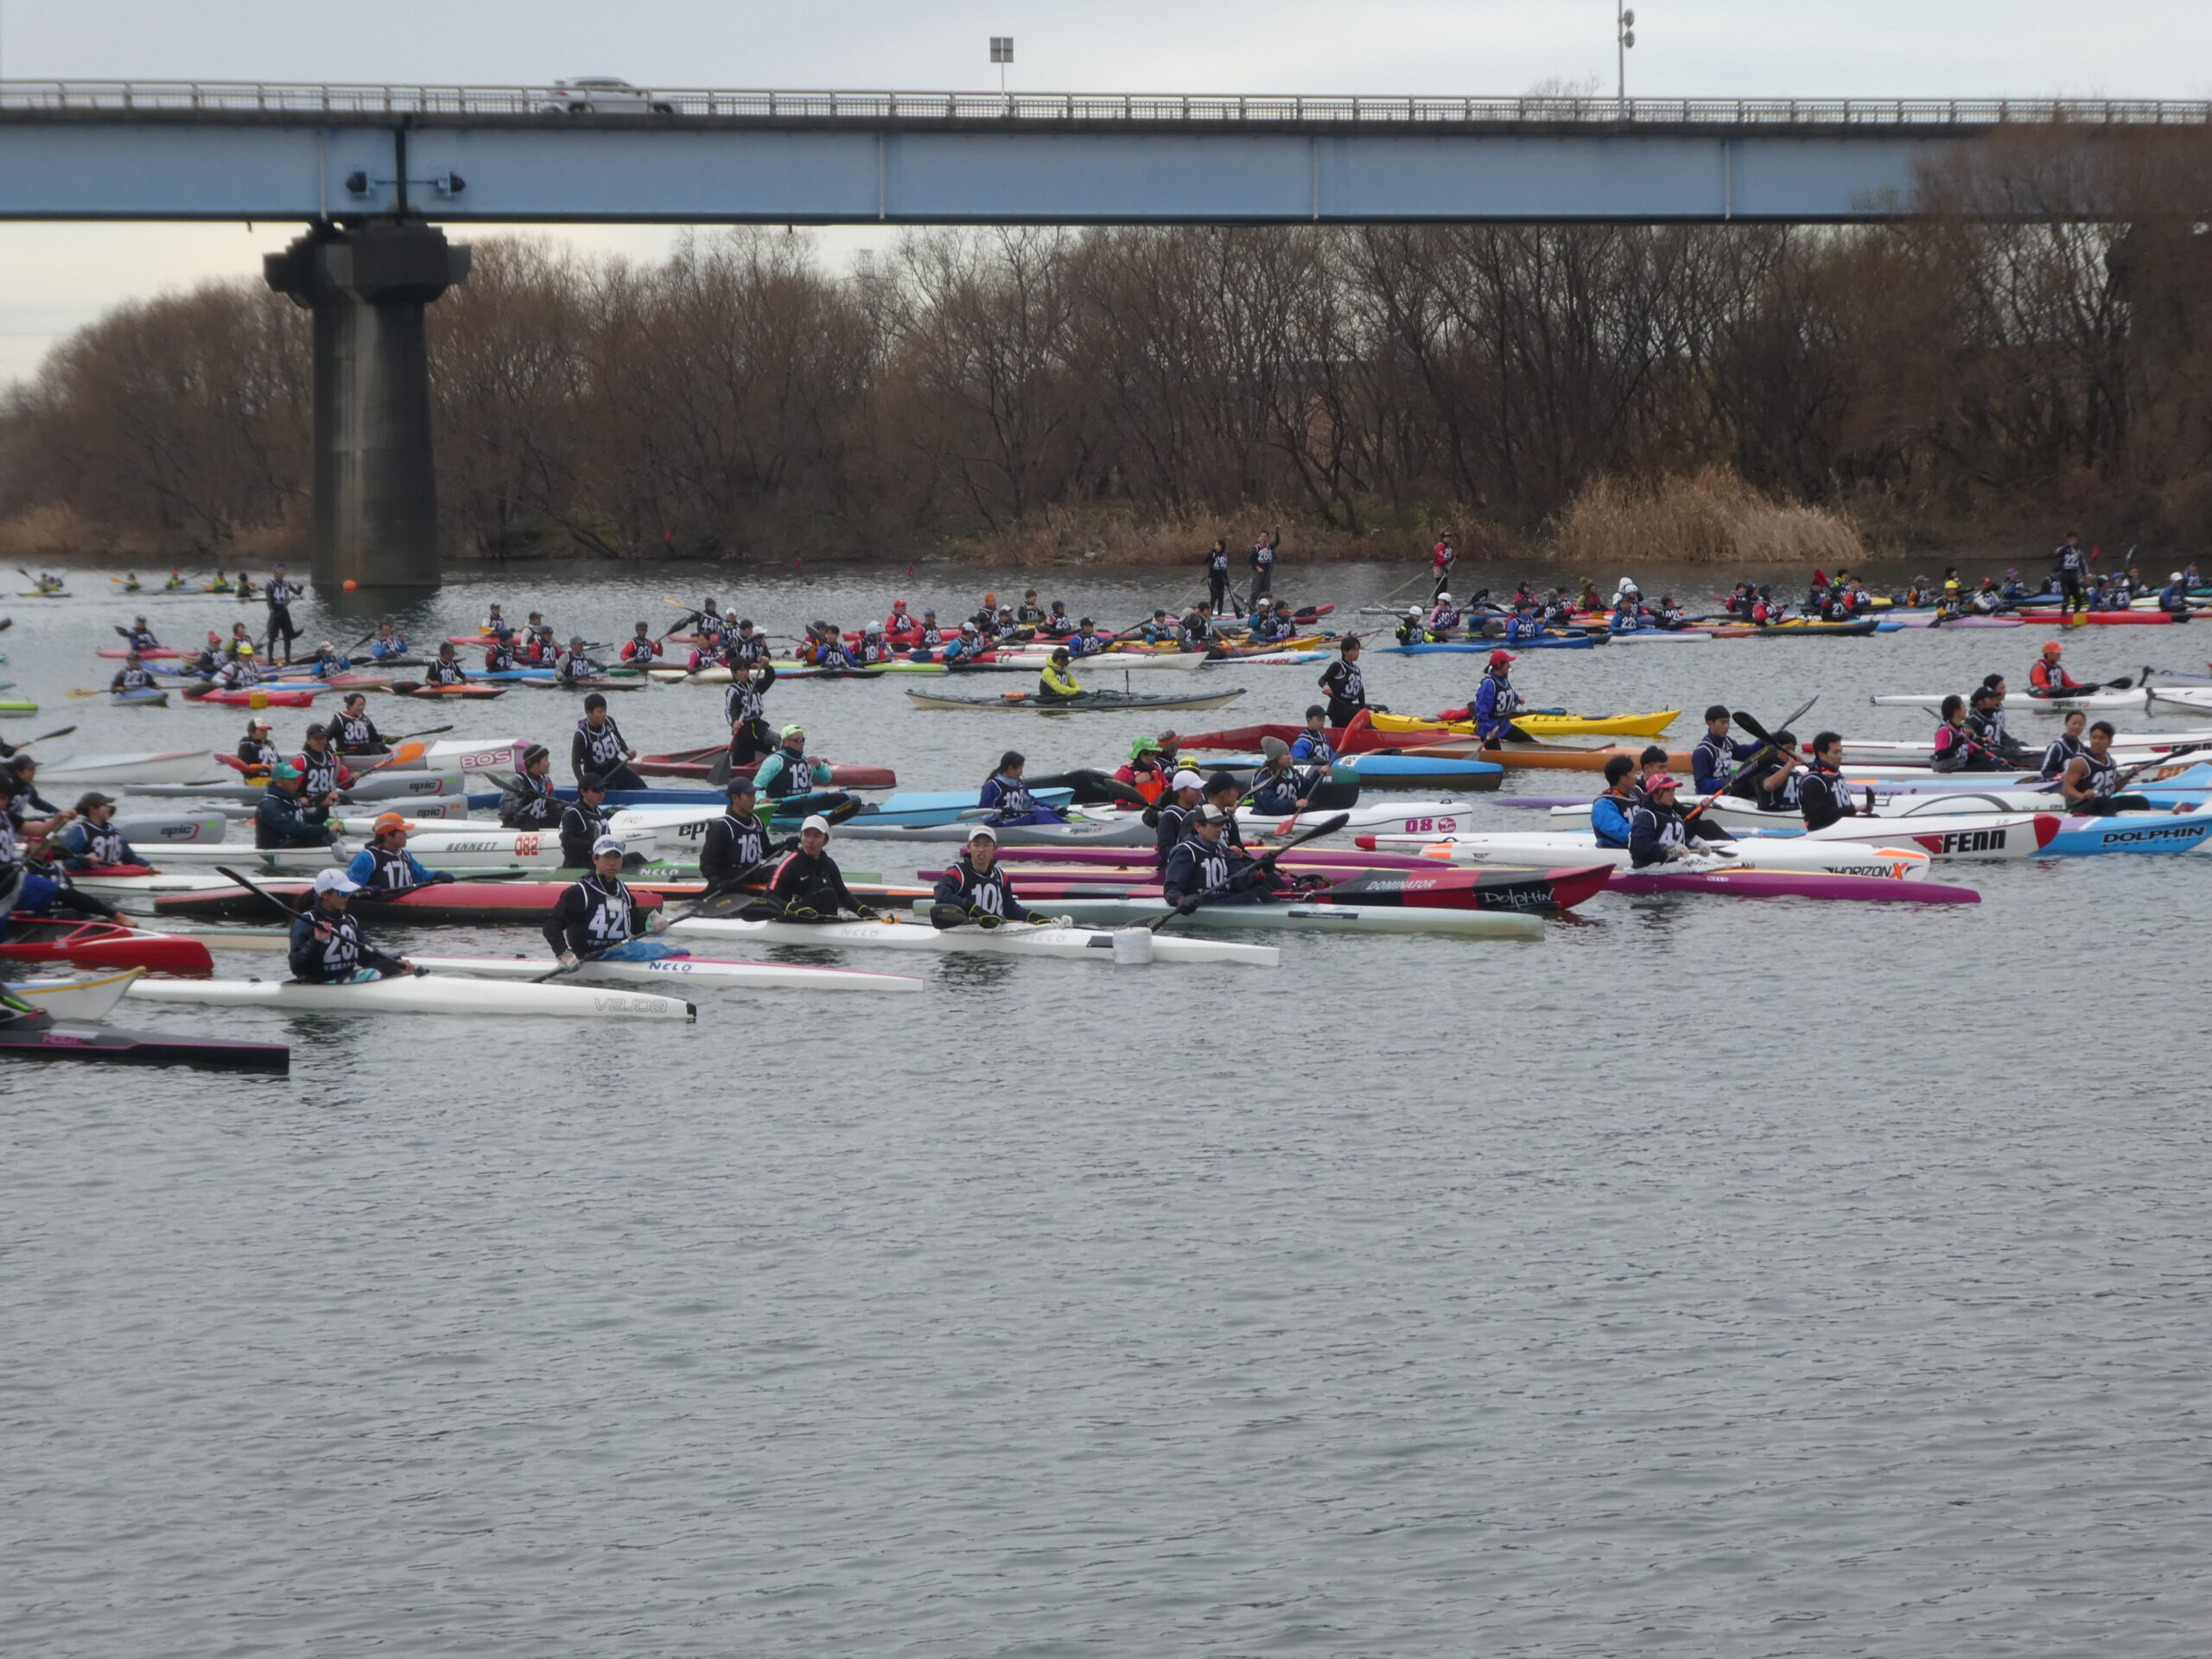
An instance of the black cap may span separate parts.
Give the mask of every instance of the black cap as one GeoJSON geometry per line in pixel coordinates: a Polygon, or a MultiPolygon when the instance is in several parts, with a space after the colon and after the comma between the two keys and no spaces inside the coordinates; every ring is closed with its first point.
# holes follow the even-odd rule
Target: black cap
{"type": "Polygon", "coordinates": [[[607,787],[604,777],[595,772],[588,772],[578,777],[577,787],[579,791],[602,791],[607,787]]]}
{"type": "Polygon", "coordinates": [[[1228,772],[1217,771],[1208,777],[1204,786],[1205,792],[1210,796],[1225,790],[1236,790],[1241,787],[1236,779],[1228,772]]]}

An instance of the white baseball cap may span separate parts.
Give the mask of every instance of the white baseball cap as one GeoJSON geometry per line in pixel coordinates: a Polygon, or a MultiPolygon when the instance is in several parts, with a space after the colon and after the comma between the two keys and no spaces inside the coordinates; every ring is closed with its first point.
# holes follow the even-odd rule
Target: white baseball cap
{"type": "Polygon", "coordinates": [[[331,868],[318,872],[314,881],[314,892],[318,894],[331,893],[347,894],[361,890],[361,884],[353,881],[344,869],[331,868]]]}
{"type": "Polygon", "coordinates": [[[817,830],[827,836],[830,833],[831,827],[827,819],[820,814],[810,814],[804,820],[801,826],[801,832],[817,830]]]}
{"type": "Polygon", "coordinates": [[[614,836],[603,836],[594,842],[591,851],[594,857],[607,855],[624,855],[626,851],[625,843],[614,836]]]}
{"type": "Polygon", "coordinates": [[[1186,788],[1204,789],[1204,778],[1193,769],[1185,768],[1177,771],[1173,780],[1173,787],[1177,790],[1186,788]]]}

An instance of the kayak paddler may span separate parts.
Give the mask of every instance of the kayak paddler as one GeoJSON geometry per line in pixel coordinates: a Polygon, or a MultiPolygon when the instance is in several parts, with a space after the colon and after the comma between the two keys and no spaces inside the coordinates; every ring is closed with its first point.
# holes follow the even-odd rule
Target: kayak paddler
{"type": "Polygon", "coordinates": [[[607,823],[602,809],[607,785],[596,773],[586,773],[578,782],[575,798],[562,813],[559,827],[563,868],[590,868],[595,845],[607,835],[607,823]]]}
{"type": "Polygon", "coordinates": [[[2039,767],[2039,780],[2054,781],[2065,774],[2072,760],[2084,752],[2084,737],[2087,716],[2083,711],[2075,709],[2064,716],[2061,735],[2047,746],[2039,767]]]}
{"type": "Polygon", "coordinates": [[[158,648],[159,641],[149,626],[147,618],[142,615],[136,617],[126,636],[126,643],[134,654],[158,648]]]}
{"type": "Polygon", "coordinates": [[[1142,735],[1132,741],[1128,760],[1115,774],[1116,780],[1135,790],[1148,804],[1156,804],[1168,791],[1172,769],[1163,761],[1157,739],[1142,735]]]}
{"type": "Polygon", "coordinates": [[[990,930],[1009,920],[1025,923],[1071,925],[1071,918],[1049,916],[1029,908],[1016,895],[1006,868],[996,863],[997,838],[989,825],[976,826],[960,858],[938,880],[933,891],[930,920],[936,928],[945,929],[970,924],[990,930]]]}
{"type": "Polygon", "coordinates": [[[268,720],[257,717],[250,720],[246,732],[235,753],[248,773],[265,773],[276,765],[281,757],[271,739],[272,727],[268,720]]]}
{"type": "Polygon", "coordinates": [[[62,868],[74,872],[100,868],[139,864],[143,861],[114,823],[116,798],[97,791],[83,794],[75,804],[73,819],[54,837],[62,868]]]}
{"type": "Polygon", "coordinates": [[[321,985],[365,982],[416,973],[413,963],[378,951],[369,944],[359,919],[348,912],[349,899],[361,888],[345,871],[328,869],[317,873],[308,909],[295,921],[290,931],[289,962],[296,982],[321,985]]]}
{"type": "Polygon", "coordinates": [[[292,758],[292,764],[300,770],[302,779],[302,798],[312,804],[327,807],[340,800],[343,790],[353,781],[353,776],[331,747],[327,728],[320,722],[309,724],[304,734],[302,752],[292,758]]]}
{"type": "Polygon", "coordinates": [[[1819,830],[1847,817],[1859,816],[1859,808],[1853,803],[1842,771],[1843,747],[1840,734],[1832,731],[1817,732],[1813,742],[1810,761],[1798,780],[1798,803],[1808,830],[1819,830]]]}
{"type": "Polygon", "coordinates": [[[1514,654],[1501,649],[1491,652],[1486,672],[1470,706],[1478,739],[1486,746],[1496,746],[1506,741],[1531,741],[1529,735],[1514,724],[1513,718],[1522,701],[1510,682],[1510,664],[1517,659],[1514,654]]]}
{"type": "Polygon", "coordinates": [[[1939,711],[1941,723],[1935,738],[1930,761],[1931,769],[1937,773],[1950,773],[1963,771],[1997,771],[1996,760],[1983,750],[1967,725],[1966,700],[1955,693],[1946,696],[1939,711]]]}
{"type": "Polygon", "coordinates": [[[1797,738],[1792,731],[1782,730],[1773,734],[1772,745],[1774,752],[1771,760],[1757,770],[1755,804],[1766,811],[1799,811],[1800,779],[1803,766],[1797,738]]]}
{"type": "Polygon", "coordinates": [[[138,648],[134,645],[129,649],[124,666],[112,677],[110,689],[111,692],[124,692],[146,689],[153,684],[153,677],[143,663],[138,648]]]}
{"type": "MultiPolygon", "coordinates": [[[[590,848],[591,868],[562,893],[541,932],[564,967],[574,964],[584,956],[604,955],[618,959],[633,959],[623,948],[664,925],[658,915],[645,912],[619,874],[626,855],[625,843],[613,836],[601,836],[590,848]]],[[[664,953],[656,946],[639,954],[656,956],[664,953]]]]}
{"type": "Polygon", "coordinates": [[[1243,787],[1235,776],[1226,772],[1217,771],[1207,776],[1205,784],[1205,803],[1227,816],[1223,838],[1226,844],[1240,853],[1244,851],[1240,826],[1235,814],[1245,798],[1243,787]]]}
{"type": "Polygon", "coordinates": [[[1334,766],[1336,753],[1328,737],[1327,711],[1322,705],[1309,705],[1305,715],[1305,728],[1291,745],[1291,758],[1300,765],[1326,768],[1334,766]]]}
{"type": "Polygon", "coordinates": [[[765,719],[764,695],[772,686],[778,675],[772,664],[763,661],[757,665],[745,662],[731,667],[731,680],[724,693],[724,716],[730,735],[728,753],[732,766],[749,766],[771,753],[775,744],[765,719]]]}
{"type": "Polygon", "coordinates": [[[1705,711],[1706,734],[1693,751],[1692,760],[1694,788],[1701,794],[1713,794],[1726,789],[1734,780],[1740,764],[1752,757],[1763,746],[1754,742],[1737,742],[1730,737],[1733,717],[1726,705],[1713,704],[1705,711]]]}
{"type": "Polygon", "coordinates": [[[1247,904],[1264,902],[1272,897],[1263,868],[1224,839],[1234,814],[1208,804],[1192,816],[1191,834],[1173,849],[1163,874],[1163,899],[1181,913],[1187,914],[1203,904],[1247,904]]]}
{"type": "Polygon", "coordinates": [[[523,767],[504,785],[497,808],[501,828],[539,831],[556,828],[566,810],[550,779],[550,752],[543,745],[532,744],[525,750],[523,767]]]}
{"type": "Polygon", "coordinates": [[[986,822],[996,827],[1055,824],[1066,823],[1066,815],[1037,802],[1022,779],[1027,760],[1020,751],[1005,751],[998,767],[981,789],[978,805],[990,814],[986,822]]]}
{"type": "Polygon", "coordinates": [[[1637,762],[1624,753],[1607,760],[1604,770],[1606,789],[1592,803],[1591,828],[1599,848],[1622,851],[1630,847],[1631,817],[1637,804],[1637,762]]]}
{"type": "Polygon", "coordinates": [[[211,677],[211,683],[216,690],[232,690],[249,689],[260,683],[262,677],[256,661],[255,649],[251,641],[237,644],[233,654],[218,668],[211,677]]]}
{"type": "Polygon", "coordinates": [[[2020,765],[2024,758],[2024,747],[2005,730],[2003,706],[2006,689],[2001,676],[1993,675],[1970,695],[1967,728],[1985,754],[1992,758],[1992,766],[2010,766],[2020,765]]]}
{"type": "MultiPolygon", "coordinates": [[[[2102,817],[2120,811],[2157,810],[2155,804],[2139,794],[2114,794],[2120,770],[2110,752],[2116,728],[2108,721],[2100,721],[2090,728],[2086,747],[2069,762],[2060,780],[2068,810],[2079,815],[2102,817]]],[[[2176,804],[2174,812],[2191,810],[2187,804],[2176,804]]]]}
{"type": "Polygon", "coordinates": [[[468,677],[456,659],[454,647],[448,639],[440,645],[435,660],[429,664],[424,671],[424,683],[433,687],[460,685],[467,683],[468,677]]]}
{"type": "Polygon", "coordinates": [[[821,815],[810,815],[802,824],[798,849],[786,855],[777,868],[769,887],[768,899],[780,909],[784,919],[797,921],[835,920],[842,911],[849,911],[866,920],[879,919],[878,912],[852,896],[835,861],[827,851],[830,826],[821,815]]]}
{"type": "Polygon", "coordinates": [[[1263,764],[1255,773],[1247,798],[1256,810],[1268,814],[1295,815],[1303,812],[1309,805],[1315,779],[1295,769],[1289,746],[1278,737],[1268,735],[1262,737],[1263,764]]]}
{"type": "Polygon", "coordinates": [[[1038,695],[1048,698],[1066,698],[1081,695],[1084,689],[1071,671],[1070,653],[1065,645],[1055,648],[1040,673],[1038,695]]]}
{"type": "Polygon", "coordinates": [[[1348,633],[1339,644],[1339,659],[1329,664],[1317,682],[1327,696],[1326,724],[1339,728],[1346,726],[1359,711],[1369,707],[1363,677],[1358,665],[1362,649],[1358,636],[1348,633]]]}
{"type": "Polygon", "coordinates": [[[773,801],[803,795],[817,785],[826,786],[832,781],[832,769],[829,764],[805,755],[805,733],[801,724],[793,721],[780,729],[779,747],[758,765],[753,776],[759,797],[773,801]]]}
{"type": "Polygon", "coordinates": [[[346,696],[340,712],[333,723],[336,753],[344,757],[380,752],[387,747],[386,741],[366,711],[365,695],[355,691],[346,696]]]}
{"type": "Polygon", "coordinates": [[[1701,815],[1693,821],[1681,810],[1677,799],[1678,781],[1666,772],[1656,772],[1644,778],[1643,800],[1631,815],[1630,844],[1632,868],[1641,869],[1683,858],[1692,841],[1732,842],[1734,837],[1701,815]]]}
{"type": "Polygon", "coordinates": [[[408,833],[406,819],[399,813],[387,810],[374,820],[371,839],[350,863],[346,874],[357,886],[373,898],[392,897],[422,886],[453,883],[457,878],[452,870],[428,871],[406,848],[408,833]]]}
{"type": "Polygon", "coordinates": [[[289,761],[279,761],[272,769],[268,786],[256,806],[254,845],[258,850],[329,847],[338,844],[339,836],[327,824],[327,809],[304,805],[301,798],[302,775],[299,768],[289,761]]]}
{"type": "Polygon", "coordinates": [[[723,891],[736,886],[740,877],[754,869],[769,856],[770,838],[766,825],[754,814],[756,791],[751,778],[733,776],[725,786],[728,800],[724,813],[708,824],[702,843],[699,861],[702,877],[709,893],[723,891]]]}
{"type": "Polygon", "coordinates": [[[2060,660],[2063,649],[2060,642],[2050,639],[2042,645],[2040,656],[2030,671],[2031,696],[2055,696],[2085,689],[2066,671],[2060,660]]]}
{"type": "Polygon", "coordinates": [[[1173,848],[1186,836],[1192,815],[1205,804],[1204,779],[1194,770],[1185,768],[1173,773],[1170,795],[1145,811],[1144,821],[1155,830],[1155,868],[1164,873],[1173,848]]]}
{"type": "Polygon", "coordinates": [[[607,787],[626,790],[642,790],[648,785],[626,763],[635,758],[635,751],[628,747],[618,726],[608,715],[606,695],[594,691],[584,701],[584,717],[578,721],[571,741],[571,772],[580,779],[587,772],[599,774],[607,787]]]}

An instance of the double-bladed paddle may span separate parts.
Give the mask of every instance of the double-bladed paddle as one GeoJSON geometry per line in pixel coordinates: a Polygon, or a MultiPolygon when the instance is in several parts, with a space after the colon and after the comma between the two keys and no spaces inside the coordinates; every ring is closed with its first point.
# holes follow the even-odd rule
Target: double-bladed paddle
{"type": "MultiPolygon", "coordinates": [[[[1349,813],[1338,813],[1252,861],[1255,867],[1274,866],[1281,856],[1297,847],[1343,829],[1351,821],[1349,813]]],[[[1155,934],[1169,922],[1196,909],[1204,899],[1232,886],[1237,876],[1232,875],[1230,879],[1187,899],[1161,916],[1144,925],[1155,934]]]]}

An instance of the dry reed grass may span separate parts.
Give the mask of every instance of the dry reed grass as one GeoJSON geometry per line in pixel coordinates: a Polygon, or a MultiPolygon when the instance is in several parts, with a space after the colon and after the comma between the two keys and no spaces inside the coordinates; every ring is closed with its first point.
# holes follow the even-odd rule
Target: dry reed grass
{"type": "Polygon", "coordinates": [[[1630,557],[1658,563],[1847,566],[1864,556],[1863,539],[1851,518],[1827,509],[1776,500],[1750,485],[1731,468],[1712,465],[1693,474],[1670,475],[1646,484],[1602,476],[1591,480],[1552,523],[1549,551],[1562,562],[1592,563],[1630,557]]]}

